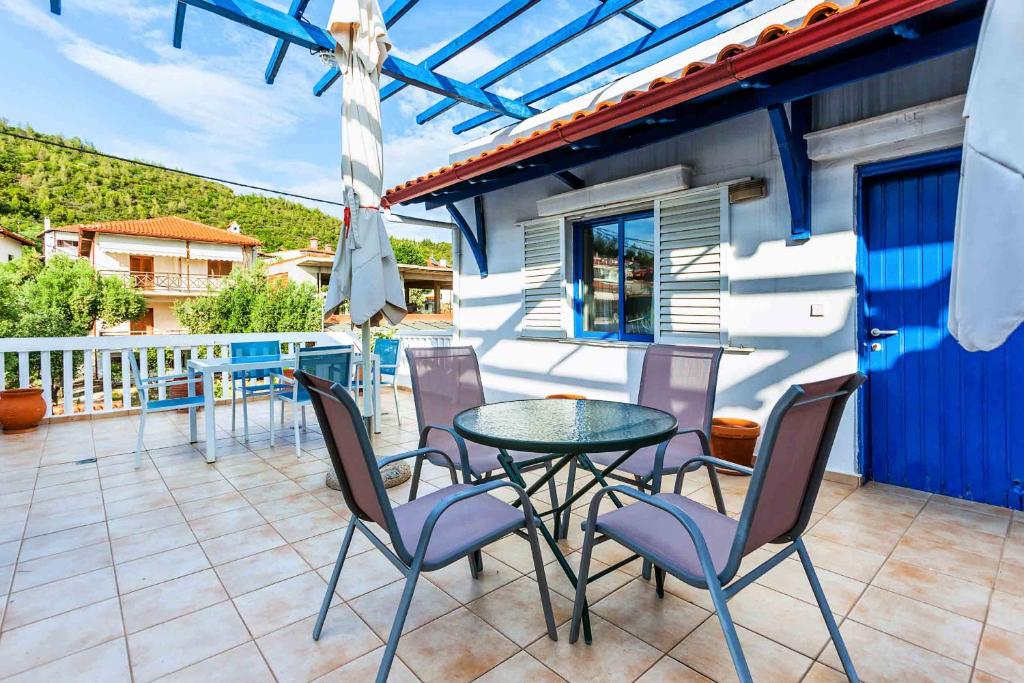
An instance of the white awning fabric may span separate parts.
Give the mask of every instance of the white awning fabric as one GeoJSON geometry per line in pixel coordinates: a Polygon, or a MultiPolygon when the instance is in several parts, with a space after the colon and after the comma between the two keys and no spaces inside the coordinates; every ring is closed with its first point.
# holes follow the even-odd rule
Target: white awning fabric
{"type": "Polygon", "coordinates": [[[192,259],[218,260],[222,261],[243,262],[244,258],[243,248],[239,245],[234,245],[194,242],[189,242],[189,252],[192,259]]]}
{"type": "Polygon", "coordinates": [[[108,252],[135,255],[177,257],[186,258],[186,246],[184,241],[159,239],[112,234],[96,234],[98,246],[108,252]]]}

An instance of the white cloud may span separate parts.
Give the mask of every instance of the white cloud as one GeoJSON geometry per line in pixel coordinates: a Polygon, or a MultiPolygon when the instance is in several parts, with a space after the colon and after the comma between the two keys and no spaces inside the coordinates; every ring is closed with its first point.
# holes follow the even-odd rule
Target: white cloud
{"type": "Polygon", "coordinates": [[[169,22],[174,15],[174,5],[170,3],[161,3],[157,5],[148,4],[134,0],[119,0],[115,3],[108,0],[73,0],[74,8],[93,13],[120,19],[137,28],[145,27],[156,22],[169,22]]]}

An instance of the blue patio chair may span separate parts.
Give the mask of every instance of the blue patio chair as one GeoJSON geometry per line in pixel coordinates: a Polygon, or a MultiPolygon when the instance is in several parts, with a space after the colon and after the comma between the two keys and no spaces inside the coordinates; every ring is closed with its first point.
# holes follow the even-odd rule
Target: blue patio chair
{"type": "MultiPolygon", "coordinates": [[[[353,346],[348,345],[299,348],[296,354],[296,370],[327,380],[349,390],[351,374],[353,346]]],[[[308,391],[298,381],[282,372],[275,371],[270,374],[269,380],[272,387],[272,399],[292,403],[294,438],[297,457],[301,456],[300,433],[300,420],[302,431],[306,429],[305,407],[311,403],[308,391]]],[[[272,400],[270,406],[270,445],[274,446],[275,430],[273,410],[274,405],[272,400]]]]}
{"type": "MultiPolygon", "coordinates": [[[[135,352],[128,352],[131,375],[138,394],[141,412],[136,448],[135,469],[141,468],[141,457],[146,417],[147,413],[188,408],[189,412],[190,428],[190,442],[195,442],[197,438],[196,409],[204,404],[204,397],[194,388],[201,386],[202,378],[198,376],[184,377],[180,374],[163,376],[142,377],[135,352]],[[149,392],[163,388],[182,385],[189,386],[189,395],[177,398],[149,400],[149,392]]],[[[130,405],[130,395],[123,398],[126,407],[130,405]]]]}
{"type": "Polygon", "coordinates": [[[373,352],[379,357],[380,377],[380,387],[391,387],[395,406],[395,412],[399,426],[401,422],[397,388],[397,371],[400,355],[401,340],[397,338],[391,339],[377,339],[373,347],[373,352]]]}
{"type": "MultiPolygon", "coordinates": [[[[232,390],[231,394],[232,422],[232,431],[236,430],[236,399],[240,394],[242,404],[244,439],[247,444],[249,440],[247,400],[250,396],[268,396],[271,388],[268,370],[253,370],[251,371],[236,371],[232,373],[232,390]]],[[[262,359],[271,360],[280,360],[281,356],[280,350],[281,346],[280,341],[233,342],[230,346],[232,358],[248,358],[252,360],[262,359]]]]}

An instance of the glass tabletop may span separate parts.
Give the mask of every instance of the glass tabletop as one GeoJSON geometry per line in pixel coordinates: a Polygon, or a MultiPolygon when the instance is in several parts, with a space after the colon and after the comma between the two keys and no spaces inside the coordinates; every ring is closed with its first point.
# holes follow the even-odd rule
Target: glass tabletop
{"type": "Polygon", "coordinates": [[[594,400],[554,399],[536,399],[493,403],[466,410],[456,415],[453,425],[456,431],[465,438],[486,445],[513,450],[541,453],[611,452],[657,444],[673,436],[677,429],[677,421],[672,415],[659,410],[633,404],[594,400]]]}

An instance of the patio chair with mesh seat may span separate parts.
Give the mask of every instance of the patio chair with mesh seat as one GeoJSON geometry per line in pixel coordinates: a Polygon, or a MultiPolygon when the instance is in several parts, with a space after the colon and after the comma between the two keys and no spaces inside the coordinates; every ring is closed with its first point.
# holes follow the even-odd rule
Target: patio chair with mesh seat
{"type": "Polygon", "coordinates": [[[376,679],[380,683],[387,680],[419,575],[442,568],[463,558],[468,558],[475,575],[475,556],[486,546],[513,533],[525,537],[531,546],[541,604],[549,637],[557,639],[544,567],[536,530],[536,521],[529,498],[523,489],[508,481],[493,481],[477,486],[458,483],[454,463],[442,452],[432,448],[423,448],[377,460],[357,406],[344,385],[313,376],[300,370],[295,377],[308,393],[326,442],[327,449],[345,500],[352,514],[322,604],[313,632],[314,641],[319,639],[356,528],[407,578],[376,679]],[[429,454],[446,461],[453,484],[393,508],[387,496],[379,468],[398,461],[429,454]],[[491,495],[492,491],[502,486],[513,489],[522,508],[517,508],[491,495]],[[383,539],[371,530],[366,522],[375,523],[383,532],[383,539]]]}
{"type": "Polygon", "coordinates": [[[586,522],[570,642],[578,640],[587,584],[639,557],[654,564],[657,594],[663,597],[666,572],[693,587],[709,590],[739,680],[753,680],[727,606],[727,601],[794,553],[798,555],[849,681],[859,680],[802,538],[812,512],[843,411],[852,393],[864,382],[865,376],[859,373],[791,387],[775,406],[768,421],[754,470],[704,455],[683,464],[677,475],[673,493],[648,494],[623,484],[602,489],[591,501],[586,522]],[[744,505],[738,521],[681,495],[682,480],[692,463],[708,464],[752,475],[744,505]],[[593,546],[611,539],[636,554],[590,577],[589,572],[593,546]],[[767,544],[787,544],[773,556],[736,580],[742,558],[767,544]],[[634,498],[634,504],[599,515],[601,499],[611,493],[634,498]]]}
{"type": "MultiPolygon", "coordinates": [[[[410,498],[416,497],[424,459],[443,468],[449,458],[461,472],[464,483],[482,483],[505,476],[496,448],[466,441],[453,429],[453,419],[459,412],[486,404],[477,356],[473,347],[430,347],[406,349],[420,438],[419,448],[429,447],[432,451],[417,457],[413,470],[410,498]]],[[[548,483],[552,507],[557,506],[557,494],[553,477],[548,483]]],[[[512,451],[508,454],[515,460],[535,458],[536,454],[520,453],[512,451]]],[[[551,463],[545,462],[528,469],[549,468],[551,463]]]]}

